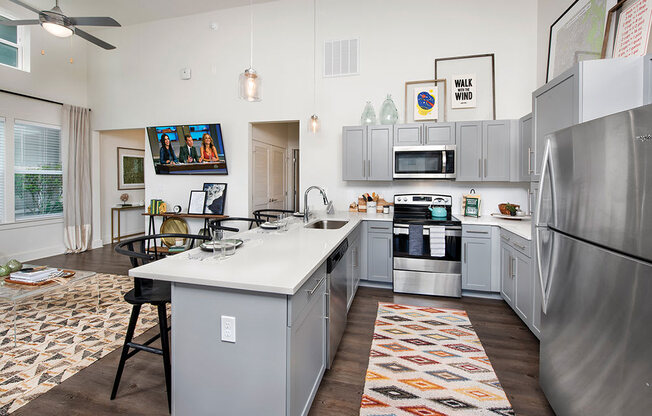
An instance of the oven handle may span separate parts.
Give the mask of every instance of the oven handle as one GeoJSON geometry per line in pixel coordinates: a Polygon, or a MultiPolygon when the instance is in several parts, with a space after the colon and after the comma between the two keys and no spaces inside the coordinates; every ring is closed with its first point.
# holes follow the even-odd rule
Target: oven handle
{"type": "MultiPolygon", "coordinates": [[[[451,227],[445,227],[445,236],[450,237],[462,237],[462,226],[453,226],[451,227]]],[[[394,224],[393,228],[393,235],[409,235],[409,226],[400,224],[394,224]]],[[[430,231],[427,226],[423,226],[423,235],[429,235],[430,231]]]]}

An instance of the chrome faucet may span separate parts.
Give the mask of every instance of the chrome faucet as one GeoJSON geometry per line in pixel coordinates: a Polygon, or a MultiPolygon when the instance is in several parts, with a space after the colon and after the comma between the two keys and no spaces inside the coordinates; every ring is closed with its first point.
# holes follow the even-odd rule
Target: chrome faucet
{"type": "Polygon", "coordinates": [[[316,189],[321,193],[324,203],[327,207],[327,214],[332,214],[334,211],[332,202],[328,200],[326,193],[321,187],[316,186],[312,186],[307,188],[304,194],[304,223],[309,222],[309,216],[308,199],[308,195],[311,190],[316,189]]]}

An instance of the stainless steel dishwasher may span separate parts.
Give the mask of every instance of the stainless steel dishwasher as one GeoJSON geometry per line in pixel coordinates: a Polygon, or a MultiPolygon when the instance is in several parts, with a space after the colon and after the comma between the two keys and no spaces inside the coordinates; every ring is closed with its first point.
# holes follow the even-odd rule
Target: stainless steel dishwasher
{"type": "Polygon", "coordinates": [[[347,316],[347,284],[348,272],[347,263],[345,258],[348,250],[348,239],[343,241],[333,253],[327,258],[328,299],[328,346],[327,350],[328,358],[328,368],[330,369],[346,326],[347,316]]]}

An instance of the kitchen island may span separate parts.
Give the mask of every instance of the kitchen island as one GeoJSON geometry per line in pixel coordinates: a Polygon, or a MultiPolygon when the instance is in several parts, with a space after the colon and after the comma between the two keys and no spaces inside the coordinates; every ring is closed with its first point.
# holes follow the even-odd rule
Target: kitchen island
{"type": "Polygon", "coordinates": [[[327,297],[326,258],[365,220],[387,220],[391,216],[340,212],[333,215],[318,214],[311,222],[325,218],[349,221],[341,228],[328,230],[305,228],[301,219],[292,220],[287,231],[269,231],[258,228],[238,234],[244,243],[233,256],[223,260],[215,259],[212,254],[195,249],[130,270],[131,276],[172,282],[172,413],[176,415],[242,415],[246,414],[283,415],[307,415],[326,367],[327,329],[327,297]],[[235,325],[225,322],[234,317],[235,325]]]}

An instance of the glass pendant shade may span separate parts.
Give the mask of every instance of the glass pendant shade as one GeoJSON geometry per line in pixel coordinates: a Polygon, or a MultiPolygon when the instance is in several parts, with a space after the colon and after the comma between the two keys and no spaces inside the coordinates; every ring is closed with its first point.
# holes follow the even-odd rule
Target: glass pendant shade
{"type": "Polygon", "coordinates": [[[313,133],[317,133],[319,130],[320,126],[320,122],[318,116],[314,113],[310,118],[309,122],[308,127],[309,132],[313,133]]]}
{"type": "Polygon", "coordinates": [[[361,117],[361,125],[373,125],[377,123],[377,119],[376,116],[375,111],[371,103],[371,101],[367,101],[362,114],[361,117]]]}
{"type": "Polygon", "coordinates": [[[247,68],[239,77],[239,94],[241,98],[247,101],[261,101],[262,91],[262,82],[261,77],[257,75],[256,71],[252,68],[247,68]]]}
{"type": "Polygon", "coordinates": [[[73,35],[73,30],[66,26],[60,24],[48,22],[41,23],[43,28],[51,34],[58,37],[64,38],[69,37],[73,35]]]}
{"type": "Polygon", "coordinates": [[[398,120],[398,112],[396,107],[392,99],[391,94],[388,94],[386,99],[383,103],[381,107],[380,114],[380,120],[381,124],[395,124],[398,120]]]}

